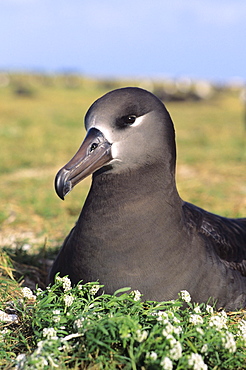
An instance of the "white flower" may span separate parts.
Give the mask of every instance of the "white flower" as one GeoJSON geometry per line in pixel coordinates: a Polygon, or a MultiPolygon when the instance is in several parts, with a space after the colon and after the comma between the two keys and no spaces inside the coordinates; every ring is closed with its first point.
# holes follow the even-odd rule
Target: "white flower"
{"type": "Polygon", "coordinates": [[[176,317],[173,315],[173,321],[174,323],[178,323],[179,325],[180,321],[177,317],[176,317]]]}
{"type": "Polygon", "coordinates": [[[208,368],[206,364],[204,362],[201,355],[196,353],[192,353],[189,357],[188,359],[188,363],[189,367],[190,367],[195,370],[207,370],[208,368]]]}
{"type": "Polygon", "coordinates": [[[58,309],[54,310],[53,309],[53,314],[56,315],[60,315],[60,310],[58,309]]]}
{"type": "Polygon", "coordinates": [[[244,320],[242,319],[239,323],[238,325],[239,335],[242,339],[244,343],[245,347],[246,345],[246,320],[244,320]]]}
{"type": "Polygon", "coordinates": [[[38,296],[42,294],[43,292],[44,291],[40,288],[37,288],[36,291],[36,295],[38,296]]]}
{"type": "Polygon", "coordinates": [[[91,295],[95,295],[98,291],[100,288],[100,286],[95,284],[96,285],[92,285],[89,291],[89,292],[91,295]]]}
{"type": "Polygon", "coordinates": [[[222,343],[223,343],[225,348],[229,350],[230,353],[232,353],[236,352],[236,344],[233,334],[229,332],[226,332],[224,336],[222,338],[222,343]]]}
{"type": "Polygon", "coordinates": [[[197,307],[194,307],[194,312],[198,314],[202,313],[201,312],[201,310],[199,306],[195,306],[197,307]]]}
{"type": "Polygon", "coordinates": [[[213,314],[213,310],[214,311],[212,306],[208,305],[206,305],[206,310],[208,313],[213,314]]]}
{"type": "Polygon", "coordinates": [[[156,313],[155,314],[157,317],[157,321],[162,322],[162,324],[167,324],[169,322],[169,318],[167,313],[163,311],[159,311],[156,313]]]}
{"type": "Polygon", "coordinates": [[[191,297],[188,291],[184,290],[181,290],[180,293],[181,299],[187,303],[189,303],[191,301],[191,297]]]}
{"type": "Polygon", "coordinates": [[[58,339],[56,330],[53,328],[44,328],[43,331],[43,337],[48,338],[46,339],[51,339],[55,340],[58,339]]]}
{"type": "Polygon", "coordinates": [[[176,361],[180,359],[182,356],[182,347],[180,342],[179,341],[175,341],[177,342],[173,345],[173,348],[171,348],[169,354],[171,359],[176,360],[176,361]]]}
{"type": "Polygon", "coordinates": [[[53,310],[53,316],[54,314],[53,319],[54,322],[59,322],[61,318],[60,315],[60,310],[56,309],[58,310],[53,310]]]}
{"type": "Polygon", "coordinates": [[[142,295],[139,290],[133,290],[131,293],[132,297],[133,295],[133,300],[136,301],[142,300],[141,299],[141,295],[142,295]]]}
{"type": "Polygon", "coordinates": [[[176,326],[178,327],[173,327],[173,330],[174,334],[179,335],[182,333],[182,327],[180,326],[176,326]]]}
{"type": "Polygon", "coordinates": [[[152,361],[155,361],[157,358],[158,357],[156,352],[152,351],[150,353],[149,351],[146,355],[146,359],[148,359],[152,361]]]}
{"type": "Polygon", "coordinates": [[[147,339],[148,335],[148,331],[144,330],[142,332],[139,328],[136,332],[136,338],[137,336],[136,340],[140,343],[147,339]]]}
{"type": "Polygon", "coordinates": [[[166,336],[166,338],[169,342],[169,344],[171,348],[175,346],[173,345],[175,345],[177,341],[173,336],[173,335],[170,334],[166,336]]]}
{"type": "Polygon", "coordinates": [[[31,289],[27,287],[23,287],[22,289],[22,293],[24,297],[30,299],[34,300],[36,299],[36,295],[34,295],[31,289]]]}
{"type": "Polygon", "coordinates": [[[174,331],[174,326],[169,322],[168,322],[162,332],[162,335],[166,337],[169,335],[167,334],[172,334],[174,331]]]}
{"type": "Polygon", "coordinates": [[[201,352],[207,354],[208,350],[208,344],[206,343],[202,346],[201,351],[201,352]]]}
{"type": "Polygon", "coordinates": [[[26,358],[26,355],[24,354],[19,354],[16,358],[16,365],[14,369],[16,370],[23,369],[24,369],[25,362],[26,358]]]}
{"type": "Polygon", "coordinates": [[[81,318],[75,320],[74,323],[75,328],[77,329],[81,328],[83,324],[82,324],[85,319],[83,318],[85,317],[81,317],[81,318]]]}
{"type": "Polygon", "coordinates": [[[160,365],[161,365],[163,370],[171,370],[173,369],[173,365],[171,360],[169,359],[171,358],[165,357],[164,357],[161,362],[160,365]]]}
{"type": "Polygon", "coordinates": [[[42,352],[45,341],[39,341],[37,344],[37,349],[33,352],[37,355],[38,355],[42,352]]]}
{"type": "Polygon", "coordinates": [[[203,319],[200,315],[196,314],[191,314],[189,318],[189,322],[195,325],[201,325],[203,323],[203,319]]]}
{"type": "Polygon", "coordinates": [[[204,332],[202,328],[200,327],[196,327],[196,330],[199,334],[204,335],[204,332]]]}
{"type": "Polygon", "coordinates": [[[63,286],[64,292],[68,292],[66,291],[71,290],[72,286],[71,288],[71,281],[68,277],[64,276],[66,277],[61,277],[57,276],[56,279],[57,282],[62,282],[63,286]]]}
{"type": "Polygon", "coordinates": [[[72,304],[74,300],[74,297],[71,295],[67,295],[69,294],[65,295],[64,296],[64,302],[66,307],[70,307],[72,304]]]}
{"type": "Polygon", "coordinates": [[[212,316],[209,321],[209,326],[214,327],[215,327],[219,330],[221,330],[223,328],[227,328],[226,321],[227,323],[227,316],[225,312],[223,311],[222,311],[216,315],[212,316]]]}
{"type": "Polygon", "coordinates": [[[10,330],[6,328],[4,328],[4,329],[0,331],[0,341],[3,341],[5,337],[9,332],[10,334],[10,330]]]}

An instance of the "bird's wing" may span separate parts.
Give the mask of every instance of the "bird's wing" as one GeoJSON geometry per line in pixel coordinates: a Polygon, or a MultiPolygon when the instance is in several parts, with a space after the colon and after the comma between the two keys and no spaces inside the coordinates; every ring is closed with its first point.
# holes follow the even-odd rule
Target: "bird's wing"
{"type": "Polygon", "coordinates": [[[227,218],[210,213],[189,203],[184,202],[183,209],[186,222],[189,228],[194,229],[212,246],[215,252],[220,258],[225,265],[233,269],[240,271],[243,276],[246,276],[246,218],[241,218],[237,219],[227,218]]]}

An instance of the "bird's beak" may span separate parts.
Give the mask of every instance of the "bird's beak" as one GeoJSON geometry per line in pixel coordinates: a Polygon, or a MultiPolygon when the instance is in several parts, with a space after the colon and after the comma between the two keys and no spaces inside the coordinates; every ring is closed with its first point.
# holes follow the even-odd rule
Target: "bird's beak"
{"type": "Polygon", "coordinates": [[[65,195],[71,191],[73,187],[85,178],[94,172],[102,167],[112,159],[111,150],[111,144],[107,141],[102,132],[95,128],[91,128],[88,132],[84,140],[79,149],[72,159],[63,167],[59,171],[56,176],[55,181],[55,186],[56,192],[61,199],[64,199],[65,195]]]}

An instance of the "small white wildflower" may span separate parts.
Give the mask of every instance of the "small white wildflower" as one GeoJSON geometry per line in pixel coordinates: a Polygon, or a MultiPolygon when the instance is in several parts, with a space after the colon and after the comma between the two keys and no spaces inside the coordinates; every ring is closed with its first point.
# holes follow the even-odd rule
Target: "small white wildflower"
{"type": "Polygon", "coordinates": [[[30,299],[34,300],[36,299],[36,295],[34,295],[31,289],[27,287],[23,287],[22,289],[22,293],[24,297],[30,299]]]}
{"type": "Polygon", "coordinates": [[[167,313],[163,311],[159,311],[156,313],[157,319],[157,321],[161,322],[163,324],[167,324],[169,322],[169,318],[168,313],[167,313]]]}
{"type": "Polygon", "coordinates": [[[208,367],[204,362],[201,355],[196,353],[193,353],[189,356],[188,361],[188,365],[195,370],[207,370],[208,368],[208,367]]]}
{"type": "Polygon", "coordinates": [[[83,285],[81,284],[80,284],[76,286],[79,288],[77,289],[82,290],[83,289],[83,285]]]}
{"type": "Polygon", "coordinates": [[[53,310],[53,316],[54,314],[53,319],[54,322],[59,322],[61,318],[60,315],[60,310],[53,310]]]}
{"type": "Polygon", "coordinates": [[[208,305],[206,305],[206,310],[208,313],[213,314],[213,310],[214,311],[212,306],[208,305]]]}
{"type": "Polygon", "coordinates": [[[66,307],[70,307],[72,304],[74,300],[74,297],[71,295],[66,294],[65,296],[64,294],[64,302],[66,307]]]}
{"type": "Polygon", "coordinates": [[[180,342],[178,341],[177,340],[173,347],[172,349],[171,347],[169,354],[170,358],[177,361],[178,360],[182,357],[182,347],[180,342]]]}
{"type": "Polygon", "coordinates": [[[209,321],[209,326],[214,327],[215,327],[219,330],[223,329],[224,327],[225,329],[227,328],[226,321],[227,323],[227,318],[226,313],[225,315],[223,310],[222,312],[217,314],[217,315],[212,316],[209,321]]]}
{"type": "Polygon", "coordinates": [[[45,344],[45,341],[39,341],[37,344],[37,349],[35,350],[35,354],[38,355],[42,352],[44,344],[45,344]]]}
{"type": "Polygon", "coordinates": [[[146,359],[148,359],[152,361],[156,361],[157,357],[158,357],[156,352],[152,351],[150,353],[149,351],[146,355],[146,359]]]}
{"type": "Polygon", "coordinates": [[[191,301],[191,297],[188,291],[184,290],[182,290],[180,291],[181,299],[187,303],[189,303],[191,301]]]}
{"type": "Polygon", "coordinates": [[[177,335],[180,335],[182,331],[182,327],[180,326],[176,327],[174,326],[169,322],[168,322],[162,332],[162,334],[165,338],[166,337],[170,334],[174,334],[173,333],[177,335]]]}
{"type": "Polygon", "coordinates": [[[58,309],[54,310],[53,311],[53,315],[60,315],[60,310],[58,309]]]}
{"type": "Polygon", "coordinates": [[[139,290],[133,290],[131,293],[132,297],[133,295],[133,300],[136,301],[142,300],[141,299],[141,295],[142,295],[139,290]]]}
{"type": "Polygon", "coordinates": [[[92,285],[89,291],[89,292],[91,295],[95,295],[98,291],[100,288],[100,286],[95,284],[96,285],[92,285]]]}
{"type": "Polygon", "coordinates": [[[189,318],[189,322],[195,325],[201,325],[203,323],[203,319],[200,315],[196,314],[191,314],[189,318]]]}
{"type": "Polygon", "coordinates": [[[64,276],[66,277],[61,277],[57,276],[56,279],[57,282],[62,282],[63,286],[64,292],[68,292],[66,291],[71,290],[72,286],[71,288],[71,281],[68,277],[64,276]]]}
{"type": "Polygon", "coordinates": [[[83,318],[85,317],[81,317],[81,318],[75,320],[74,323],[75,328],[77,329],[81,328],[83,324],[82,324],[85,319],[83,318]]]}
{"type": "Polygon", "coordinates": [[[36,291],[36,295],[38,296],[42,294],[43,292],[44,291],[40,288],[37,288],[36,291]]]}
{"type": "Polygon", "coordinates": [[[204,335],[204,332],[202,328],[198,326],[197,325],[196,330],[199,334],[204,335]]]}
{"type": "Polygon", "coordinates": [[[172,370],[173,368],[173,366],[172,362],[169,357],[164,357],[161,362],[160,365],[161,365],[163,370],[172,370]]]}
{"type": "Polygon", "coordinates": [[[202,346],[201,351],[201,352],[207,354],[208,350],[208,344],[206,343],[202,346]]]}
{"type": "Polygon", "coordinates": [[[15,360],[16,362],[15,370],[24,369],[25,364],[26,356],[25,354],[19,354],[16,358],[15,360]]]}
{"type": "Polygon", "coordinates": [[[238,328],[241,333],[245,334],[246,332],[246,320],[242,319],[241,319],[238,324],[238,328]]]}
{"type": "Polygon", "coordinates": [[[148,331],[144,330],[142,332],[139,328],[136,332],[136,338],[139,343],[140,343],[147,339],[148,335],[148,331]]]}
{"type": "Polygon", "coordinates": [[[167,334],[172,334],[174,331],[174,326],[169,322],[168,322],[162,332],[162,335],[166,337],[169,335],[167,334]]]}
{"type": "Polygon", "coordinates": [[[180,322],[180,320],[175,316],[173,316],[173,322],[179,324],[180,322]]]}
{"type": "Polygon", "coordinates": [[[244,320],[242,319],[239,323],[238,325],[239,335],[242,339],[245,346],[246,346],[246,320],[244,320]]]}
{"type": "Polygon", "coordinates": [[[10,330],[6,328],[4,328],[4,329],[0,331],[0,341],[3,341],[5,337],[9,332],[10,334],[10,330]]]}
{"type": "Polygon", "coordinates": [[[48,339],[54,339],[52,340],[58,339],[56,330],[53,328],[44,328],[43,331],[43,337],[47,338],[48,339]]]}
{"type": "Polygon", "coordinates": [[[169,342],[169,344],[171,348],[174,347],[177,341],[173,336],[174,335],[168,334],[166,337],[166,338],[169,342]]]}
{"type": "Polygon", "coordinates": [[[178,327],[174,327],[173,330],[174,334],[179,335],[182,333],[182,327],[180,326],[176,326],[178,327]]]}
{"type": "Polygon", "coordinates": [[[198,314],[202,313],[201,312],[201,310],[199,306],[195,306],[197,307],[194,307],[194,312],[198,314]]]}
{"type": "Polygon", "coordinates": [[[222,343],[223,343],[225,348],[229,350],[230,353],[232,353],[236,352],[236,344],[233,334],[229,332],[226,332],[224,336],[222,338],[222,343]]]}

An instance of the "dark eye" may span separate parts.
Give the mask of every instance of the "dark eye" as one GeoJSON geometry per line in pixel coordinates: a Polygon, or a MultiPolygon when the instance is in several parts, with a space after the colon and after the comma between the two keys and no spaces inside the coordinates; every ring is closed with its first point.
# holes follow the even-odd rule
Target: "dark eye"
{"type": "Polygon", "coordinates": [[[124,116],[124,120],[126,124],[130,125],[134,123],[137,117],[134,115],[129,115],[125,117],[124,116]]]}

